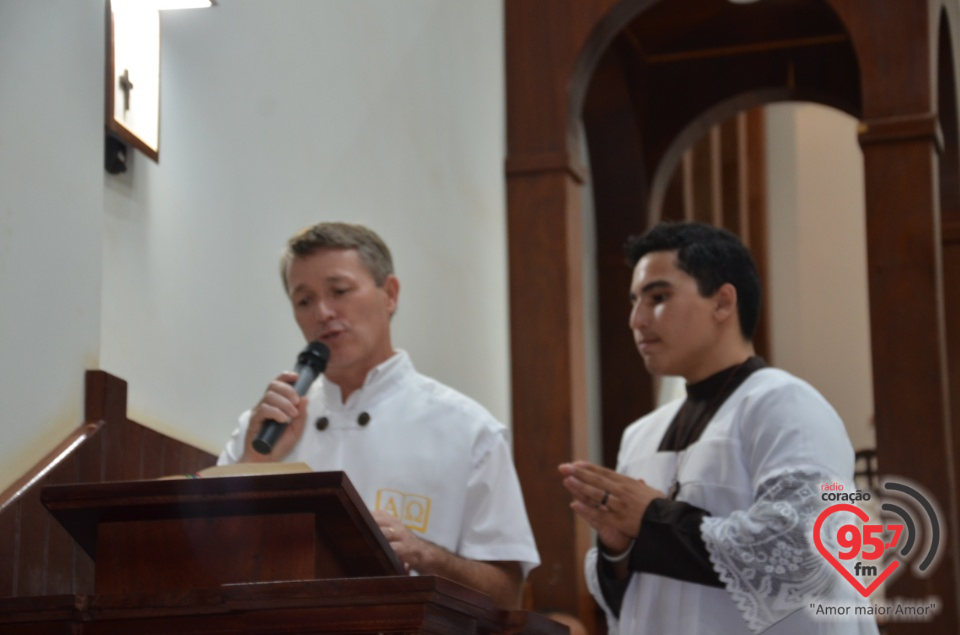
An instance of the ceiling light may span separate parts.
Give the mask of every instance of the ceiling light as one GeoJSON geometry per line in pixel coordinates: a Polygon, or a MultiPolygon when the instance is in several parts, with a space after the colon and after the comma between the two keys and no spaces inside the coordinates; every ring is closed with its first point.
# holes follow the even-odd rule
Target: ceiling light
{"type": "Polygon", "coordinates": [[[113,11],[134,9],[142,11],[157,10],[192,9],[197,8],[208,8],[216,4],[215,0],[112,0],[113,11]]]}
{"type": "Polygon", "coordinates": [[[199,8],[208,8],[216,4],[214,0],[149,0],[146,4],[155,4],[158,10],[188,9],[199,8]]]}

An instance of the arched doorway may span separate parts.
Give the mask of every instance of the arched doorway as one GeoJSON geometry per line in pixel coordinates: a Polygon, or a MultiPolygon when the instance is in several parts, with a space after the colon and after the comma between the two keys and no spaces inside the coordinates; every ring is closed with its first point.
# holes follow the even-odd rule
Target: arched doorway
{"type": "MultiPolygon", "coordinates": [[[[940,1],[909,3],[881,0],[867,7],[849,0],[769,0],[741,6],[722,0],[613,0],[585,3],[555,1],[506,2],[508,74],[508,190],[515,445],[518,465],[545,565],[531,580],[533,606],[554,606],[589,614],[589,600],[584,600],[579,558],[590,536],[570,515],[563,492],[549,476],[558,462],[586,455],[587,419],[583,293],[580,190],[587,177],[596,193],[598,265],[617,257],[625,235],[639,231],[669,202],[673,170],[691,141],[738,112],[774,100],[809,100],[838,108],[861,120],[859,138],[864,154],[873,367],[878,448],[885,469],[926,484],[949,509],[948,523],[955,526],[953,478],[943,481],[944,463],[952,466],[945,317],[937,184],[939,131],[932,79],[940,1]],[[580,164],[577,128],[582,115],[590,152],[590,174],[580,164]],[[905,297],[911,310],[895,315],[889,308],[905,297]],[[922,461],[934,448],[938,459],[922,461]]],[[[612,383],[620,396],[603,395],[605,419],[608,402],[635,412],[651,399],[621,369],[633,350],[613,344],[601,356],[604,391],[612,383]]],[[[952,566],[943,565],[930,581],[899,579],[894,592],[920,597],[932,587],[947,598],[956,596],[957,563],[951,552],[952,566]]],[[[598,284],[620,295],[626,285],[605,271],[598,284]]],[[[622,303],[609,310],[610,324],[622,332],[622,303]]],[[[939,619],[936,627],[955,631],[956,614],[939,619]]],[[[600,330],[606,334],[607,323],[601,298],[600,330]]]]}

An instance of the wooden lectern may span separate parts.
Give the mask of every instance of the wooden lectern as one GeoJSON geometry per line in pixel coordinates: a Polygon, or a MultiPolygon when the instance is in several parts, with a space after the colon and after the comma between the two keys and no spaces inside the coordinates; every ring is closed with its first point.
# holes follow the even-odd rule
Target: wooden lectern
{"type": "Polygon", "coordinates": [[[567,628],[533,613],[498,610],[486,595],[436,576],[408,576],[344,472],[311,473],[54,485],[43,488],[40,500],[94,562],[94,593],[0,600],[0,633],[72,634],[235,633],[501,633],[562,634],[567,628]]]}
{"type": "MultiPolygon", "coordinates": [[[[71,441],[67,453],[58,449],[53,459],[0,506],[0,555],[7,553],[3,539],[10,538],[14,559],[0,563],[0,582],[14,593],[0,595],[0,635],[136,635],[230,633],[288,634],[339,633],[523,633],[533,635],[564,635],[567,628],[539,614],[498,609],[486,595],[440,577],[408,576],[344,472],[325,472],[162,480],[69,481],[92,472],[76,448],[92,448],[93,457],[102,457],[101,447],[113,447],[119,437],[99,436],[111,426],[87,424],[80,442],[71,441]],[[34,510],[30,491],[45,481],[34,510]],[[25,532],[27,515],[40,532],[25,532]],[[37,522],[39,512],[57,521],[37,522]],[[67,548],[71,538],[77,549],[67,548]]],[[[124,419],[115,430],[135,430],[134,440],[148,433],[124,419]]],[[[213,457],[188,461],[203,466],[213,457]]]]}
{"type": "Polygon", "coordinates": [[[403,574],[403,568],[344,472],[307,473],[49,486],[40,493],[42,502],[95,562],[94,593],[150,593],[215,587],[228,584],[392,575],[403,574]]]}

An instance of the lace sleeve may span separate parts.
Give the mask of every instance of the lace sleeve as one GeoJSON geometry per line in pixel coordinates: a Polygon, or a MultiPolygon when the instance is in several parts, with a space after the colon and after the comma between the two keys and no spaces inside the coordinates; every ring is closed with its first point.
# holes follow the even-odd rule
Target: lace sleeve
{"type": "Polygon", "coordinates": [[[812,545],[812,529],[817,516],[824,507],[819,490],[819,483],[834,481],[835,476],[817,472],[791,471],[765,480],[758,489],[754,504],[747,510],[735,512],[726,517],[706,517],[700,528],[712,563],[726,589],[731,595],[751,631],[759,633],[807,605],[814,599],[828,597],[836,583],[836,577],[826,561],[812,545]]]}

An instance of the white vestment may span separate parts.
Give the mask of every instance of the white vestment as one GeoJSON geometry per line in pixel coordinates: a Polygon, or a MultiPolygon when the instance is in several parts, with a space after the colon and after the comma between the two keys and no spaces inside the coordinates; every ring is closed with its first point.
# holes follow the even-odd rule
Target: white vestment
{"type": "Polygon", "coordinates": [[[596,567],[597,549],[588,552],[586,567],[589,589],[607,613],[611,632],[626,635],[690,635],[754,633],[781,634],[876,634],[873,618],[823,620],[807,610],[815,600],[842,599],[853,605],[862,601],[812,546],[812,526],[823,507],[820,486],[825,483],[850,483],[854,469],[854,454],[841,420],[825,399],[808,384],[781,370],[765,367],[752,373],[722,404],[698,440],[679,452],[657,452],[663,437],[682,404],[682,400],[671,402],[629,426],[624,433],[618,457],[618,471],[667,493],[676,481],[681,485],[677,499],[710,512],[701,525],[701,534],[724,589],[642,572],[632,574],[617,620],[610,612],[600,590],[596,567]]]}
{"type": "MultiPolygon", "coordinates": [[[[284,461],[305,463],[316,471],[344,470],[369,509],[390,511],[417,535],[463,557],[475,560],[520,562],[525,574],[540,563],[510,451],[505,427],[479,404],[449,387],[416,372],[407,353],[400,351],[368,374],[364,386],[342,403],[339,387],[320,376],[308,391],[309,406],[304,434],[284,461]],[[361,415],[365,413],[369,421],[361,425],[361,415]],[[316,422],[324,417],[326,422],[317,427],[316,422]]],[[[242,414],[239,425],[219,457],[218,464],[236,463],[241,456],[250,412],[242,414]]]]}

